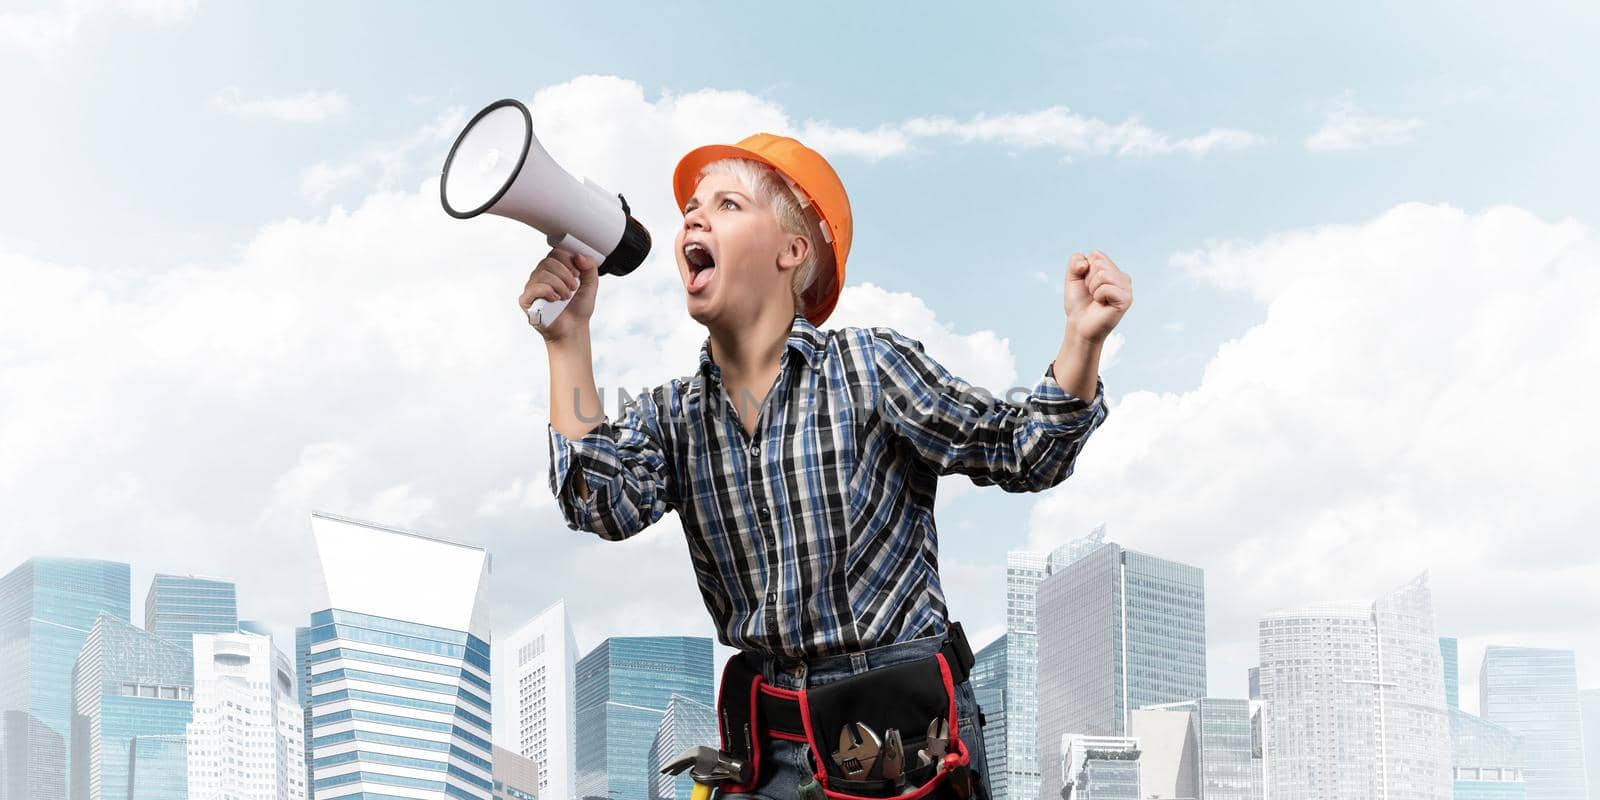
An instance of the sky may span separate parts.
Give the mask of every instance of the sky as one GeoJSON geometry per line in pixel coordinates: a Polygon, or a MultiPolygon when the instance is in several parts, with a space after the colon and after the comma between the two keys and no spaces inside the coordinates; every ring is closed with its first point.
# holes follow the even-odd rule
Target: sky
{"type": "MultiPolygon", "coordinates": [[[[967,4],[484,4],[218,4],[188,0],[13,2],[0,11],[0,145],[8,187],[0,208],[0,570],[44,553],[132,562],[137,607],[154,571],[226,576],[239,582],[241,613],[287,630],[316,606],[319,582],[308,513],[320,509],[484,545],[495,562],[489,593],[495,626],[507,631],[564,597],[583,651],[610,635],[712,634],[675,516],[620,544],[567,530],[549,494],[545,349],[513,305],[543,237],[506,219],[451,220],[439,207],[437,176],[450,143],[472,111],[505,96],[529,104],[541,142],[568,169],[624,194],[661,244],[679,225],[668,177],[684,151],[763,130],[797,136],[829,156],[850,191],[856,230],[845,292],[828,326],[889,325],[915,338],[955,373],[994,390],[1036,382],[1062,338],[1061,280],[1071,252],[1098,247],[1134,278],[1135,304],[1110,342],[1102,371],[1112,412],[1063,486],[1021,496],[944,479],[937,514],[945,592],[977,646],[1003,632],[1005,552],[1055,547],[1104,523],[1112,541],[1205,568],[1211,693],[1242,697],[1262,614],[1323,601],[1367,601],[1428,571],[1440,634],[1460,637],[1464,704],[1476,707],[1476,668],[1488,643],[1577,649],[1581,684],[1600,687],[1600,515],[1589,462],[1600,435],[1589,401],[1600,386],[1600,215],[1597,84],[1600,11],[1581,3],[1013,4],[1003,14],[967,4]]],[[[603,283],[594,323],[598,382],[637,390],[691,372],[705,331],[687,317],[669,252],[660,245],[637,273],[603,283]]]]}

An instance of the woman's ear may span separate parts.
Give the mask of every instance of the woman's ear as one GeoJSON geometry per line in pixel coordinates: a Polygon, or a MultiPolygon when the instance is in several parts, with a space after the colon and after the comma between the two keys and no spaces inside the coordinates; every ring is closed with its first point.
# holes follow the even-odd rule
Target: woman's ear
{"type": "Polygon", "coordinates": [[[810,241],[804,236],[795,234],[788,237],[785,248],[779,253],[778,264],[782,269],[795,269],[805,262],[810,250],[810,241]]]}

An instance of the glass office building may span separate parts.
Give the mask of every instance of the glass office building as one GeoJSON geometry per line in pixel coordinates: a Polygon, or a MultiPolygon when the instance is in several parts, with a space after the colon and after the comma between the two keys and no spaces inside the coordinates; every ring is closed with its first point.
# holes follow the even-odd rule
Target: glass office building
{"type": "Polygon", "coordinates": [[[1600,800],[1600,688],[1580,691],[1580,700],[1586,768],[1589,791],[1589,800],[1600,800]]]}
{"type": "Polygon", "coordinates": [[[1367,606],[1324,604],[1268,615],[1259,622],[1259,638],[1267,796],[1277,800],[1448,800],[1452,789],[1449,730],[1442,659],[1434,627],[1430,592],[1424,575],[1367,606]]]}
{"type": "Polygon", "coordinates": [[[719,747],[719,738],[714,707],[675,694],[669,702],[649,752],[649,774],[652,780],[648,800],[690,800],[693,781],[687,771],[675,776],[662,774],[661,770],[691,748],[702,746],[719,747]]]}
{"type": "Polygon", "coordinates": [[[492,789],[492,729],[490,633],[483,593],[490,562],[484,549],[319,513],[311,518],[328,596],[326,608],[311,614],[307,662],[310,674],[312,786],[314,798],[443,797],[490,800],[492,789]]]}
{"type": "Polygon", "coordinates": [[[311,628],[307,626],[295,627],[295,659],[297,699],[302,711],[303,753],[302,759],[305,769],[305,785],[309,796],[312,783],[311,728],[310,667],[311,628]]]}
{"type": "Polygon", "coordinates": [[[53,800],[67,797],[66,780],[63,763],[67,745],[59,734],[26,711],[0,711],[0,800],[38,797],[53,800]]]}
{"type": "Polygon", "coordinates": [[[539,796],[551,800],[570,800],[566,797],[548,794],[538,795],[539,771],[534,761],[497,745],[493,749],[493,783],[492,794],[493,800],[536,800],[539,796]]]}
{"type": "Polygon", "coordinates": [[[1444,682],[1447,707],[1454,709],[1460,708],[1459,697],[1459,642],[1455,637],[1440,637],[1439,644],[1444,671],[1444,682]]]}
{"type": "Polygon", "coordinates": [[[650,750],[674,694],[707,706],[714,706],[714,675],[711,639],[703,637],[614,637],[606,640],[576,663],[577,797],[646,798],[652,786],[650,750]]]}
{"type": "Polygon", "coordinates": [[[1058,569],[1040,583],[1037,596],[1037,700],[1041,774],[1039,796],[1054,797],[1064,786],[1060,750],[1044,750],[1045,744],[1062,741],[1063,735],[1128,736],[1131,712],[1137,708],[1199,698],[1206,695],[1204,576],[1200,568],[1132,551],[1109,542],[1058,569]]]}
{"type": "Polygon", "coordinates": [[[1105,543],[1105,528],[1101,527],[1050,552],[1012,551],[1007,554],[1006,599],[1005,741],[1004,754],[1005,774],[994,776],[995,800],[1033,800],[1038,796],[1040,775],[1037,695],[1037,593],[1039,584],[1045,577],[1105,543]]]}
{"type": "Polygon", "coordinates": [[[239,629],[235,584],[230,581],[214,578],[157,574],[153,578],[145,600],[145,630],[162,637],[187,650],[192,650],[191,639],[195,633],[230,633],[239,629]]]}
{"type": "Polygon", "coordinates": [[[1260,755],[1254,744],[1251,701],[1243,699],[1204,698],[1150,707],[1133,711],[1131,731],[1140,742],[1142,789],[1151,797],[1194,798],[1198,800],[1261,800],[1260,755]]]}
{"type": "Polygon", "coordinates": [[[1585,771],[1575,655],[1574,651],[1490,645],[1486,650],[1480,674],[1480,710],[1482,717],[1521,736],[1527,746],[1526,787],[1528,800],[1572,800],[1587,797],[1588,789],[1585,771]]]}
{"type": "Polygon", "coordinates": [[[1525,744],[1522,737],[1509,730],[1453,707],[1449,712],[1452,748],[1453,796],[1455,800],[1523,800],[1527,797],[1524,776],[1526,761],[1525,744]]]}
{"type": "MultiPolygon", "coordinates": [[[[132,737],[129,747],[129,800],[184,800],[190,797],[187,780],[187,737],[183,735],[144,735],[132,737]]],[[[192,795],[197,799],[211,795],[192,795]]]]}
{"type": "Polygon", "coordinates": [[[49,800],[65,797],[68,785],[72,710],[72,671],[86,638],[99,616],[105,613],[124,621],[130,620],[130,565],[109,561],[57,558],[32,558],[0,578],[0,704],[0,710],[7,711],[5,745],[0,749],[5,787],[9,797],[49,800]]]}
{"type": "MultiPolygon", "coordinates": [[[[121,800],[129,795],[135,736],[183,736],[192,714],[192,664],[189,654],[175,644],[133,626],[111,614],[102,614],[89,632],[72,672],[74,708],[69,789],[74,800],[121,800]]],[[[181,795],[160,800],[183,800],[181,795]]]]}
{"type": "Polygon", "coordinates": [[[975,697],[984,716],[983,735],[992,794],[997,798],[1006,797],[1008,771],[1007,764],[1007,635],[1003,635],[977,652],[970,677],[975,697]]]}
{"type": "Polygon", "coordinates": [[[1059,749],[1059,766],[1053,771],[1065,776],[1065,784],[1057,795],[1065,800],[1142,800],[1140,769],[1141,749],[1137,738],[1066,735],[1061,738],[1059,749]]]}

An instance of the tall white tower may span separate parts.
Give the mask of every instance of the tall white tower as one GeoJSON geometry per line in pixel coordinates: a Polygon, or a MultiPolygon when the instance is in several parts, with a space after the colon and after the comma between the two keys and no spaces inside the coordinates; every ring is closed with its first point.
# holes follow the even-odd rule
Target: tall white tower
{"type": "Polygon", "coordinates": [[[494,695],[496,741],[500,746],[535,762],[538,770],[538,796],[543,800],[574,800],[576,788],[574,777],[576,761],[575,664],[578,654],[564,601],[559,601],[495,644],[494,695]]]}
{"type": "Polygon", "coordinates": [[[311,517],[328,595],[327,606],[311,615],[308,643],[313,798],[375,796],[490,800],[493,791],[489,627],[483,593],[489,568],[488,554],[480,548],[319,513],[311,517]]]}
{"type": "Polygon", "coordinates": [[[1452,796],[1450,736],[1441,656],[1434,628],[1431,598],[1424,575],[1367,606],[1326,604],[1267,615],[1259,622],[1260,674],[1266,759],[1266,795],[1274,800],[1448,800],[1452,796]]]}
{"type": "Polygon", "coordinates": [[[310,795],[305,781],[303,716],[298,702],[294,670],[287,656],[272,645],[270,637],[246,632],[219,634],[195,633],[192,638],[195,676],[193,720],[187,727],[188,753],[188,797],[192,800],[306,800],[310,795]]]}

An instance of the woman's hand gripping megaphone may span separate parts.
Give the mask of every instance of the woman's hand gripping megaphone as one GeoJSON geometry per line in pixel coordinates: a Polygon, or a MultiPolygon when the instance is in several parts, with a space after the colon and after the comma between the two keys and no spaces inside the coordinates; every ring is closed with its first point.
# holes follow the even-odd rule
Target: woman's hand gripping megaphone
{"type": "Polygon", "coordinates": [[[541,260],[531,274],[519,299],[519,305],[528,315],[530,324],[537,329],[547,342],[559,341],[575,332],[586,328],[593,313],[598,286],[599,264],[592,256],[573,253],[566,249],[557,247],[541,260]]]}

